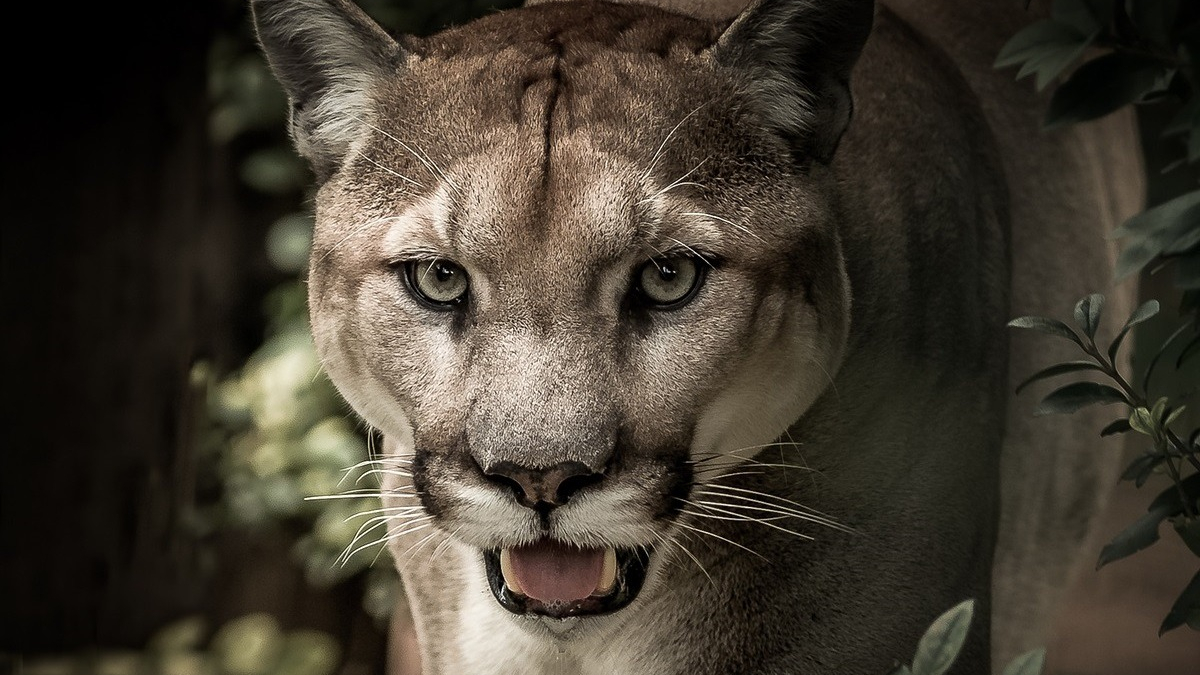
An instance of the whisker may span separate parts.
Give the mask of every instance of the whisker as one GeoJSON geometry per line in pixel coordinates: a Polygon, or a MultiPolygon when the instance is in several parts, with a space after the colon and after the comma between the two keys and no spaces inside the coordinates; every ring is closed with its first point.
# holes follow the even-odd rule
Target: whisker
{"type": "Polygon", "coordinates": [[[695,555],[685,546],[679,541],[675,537],[671,536],[666,538],[667,541],[690,558],[693,562],[708,580],[711,586],[716,590],[717,586],[707,570],[695,555]]]}
{"type": "MultiPolygon", "coordinates": [[[[714,484],[710,481],[714,481],[720,479],[742,476],[759,475],[767,475],[767,472],[761,471],[737,471],[739,472],[726,473],[722,473],[712,478],[709,482],[703,483],[707,485],[714,484]]],[[[708,471],[719,471],[715,468],[708,471]]]]}
{"type": "Polygon", "coordinates": [[[708,260],[708,257],[703,256],[690,246],[683,242],[673,237],[666,237],[683,247],[693,254],[693,256],[708,265],[711,269],[715,270],[716,269],[712,262],[708,260]]]}
{"type": "Polygon", "coordinates": [[[304,497],[304,501],[320,501],[344,499],[385,498],[397,497],[416,498],[420,496],[418,493],[408,493],[406,486],[389,492],[371,491],[355,492],[332,495],[317,495],[304,497]]]}
{"type": "Polygon", "coordinates": [[[369,157],[361,151],[357,151],[356,153],[360,158],[364,159],[378,168],[412,185],[421,189],[425,189],[425,186],[418,182],[380,163],[369,157]]]}
{"type": "MultiPolygon", "coordinates": [[[[349,559],[361,551],[380,544],[385,544],[393,539],[427,527],[432,523],[426,522],[434,517],[430,515],[419,518],[415,518],[408,521],[400,528],[393,532],[389,532],[386,536],[358,547],[350,550],[359,539],[361,535],[353,540],[347,547],[348,553],[343,553],[340,557],[343,566],[348,563],[349,559]],[[424,524],[414,526],[415,524],[424,522],[424,524]]],[[[384,521],[373,526],[371,530],[377,529],[384,521]]]]}
{"type": "Polygon", "coordinates": [[[710,158],[705,158],[690,170],[667,186],[659,190],[649,197],[643,199],[638,203],[644,203],[652,201],[663,194],[678,187],[687,186],[693,186],[702,189],[705,187],[697,182],[685,181],[689,176],[700,168],[710,158]]]}
{"type": "Polygon", "coordinates": [[[684,502],[708,511],[715,511],[718,513],[724,513],[728,517],[715,516],[715,515],[692,512],[695,516],[715,519],[720,520],[734,520],[744,522],[754,522],[797,537],[802,539],[811,541],[815,539],[812,536],[803,534],[783,527],[775,524],[768,519],[750,517],[733,511],[729,511],[713,506],[704,506],[681,498],[677,498],[684,502]]]}
{"type": "Polygon", "coordinates": [[[434,563],[441,553],[448,549],[454,538],[462,528],[461,524],[441,542],[435,548],[430,557],[430,561],[434,563]]]}
{"type": "MultiPolygon", "coordinates": [[[[804,519],[803,515],[770,510],[766,508],[740,504],[729,504],[724,502],[701,499],[694,499],[687,502],[699,506],[710,506],[716,509],[734,509],[739,512],[744,510],[753,513],[770,514],[766,516],[759,516],[739,513],[733,514],[724,519],[746,522],[756,522],[761,520],[774,521],[789,519],[804,519]]],[[[705,492],[702,496],[713,497],[723,496],[705,492]]]]}
{"type": "Polygon", "coordinates": [[[702,487],[711,491],[716,490],[718,495],[782,509],[789,505],[798,509],[797,513],[813,519],[812,522],[819,522],[835,529],[852,534],[859,534],[858,531],[837,521],[832,516],[795,501],[769,493],[726,485],[709,483],[702,487]],[[741,496],[744,494],[753,495],[767,499],[772,499],[783,504],[774,504],[749,497],[741,496]]]}
{"type": "MultiPolygon", "coordinates": [[[[746,551],[764,560],[768,560],[766,557],[742,544],[707,530],[676,520],[675,525],[696,533],[712,537],[746,551]]],[[[698,515],[693,512],[684,511],[687,515],[698,515]]]]}
{"type": "Polygon", "coordinates": [[[355,225],[348,234],[337,242],[324,253],[318,261],[319,263],[324,261],[346,242],[367,228],[392,220],[399,220],[402,216],[393,215],[379,218],[355,225]]]}
{"type": "Polygon", "coordinates": [[[435,529],[410,546],[402,554],[399,568],[401,572],[407,571],[408,567],[413,561],[418,553],[426,546],[428,542],[443,532],[439,530],[435,529]]]}
{"type": "Polygon", "coordinates": [[[641,178],[641,182],[645,182],[653,172],[664,150],[671,139],[683,124],[690,118],[712,101],[706,101],[684,116],[672,129],[663,140],[653,156],[649,166],[641,178]]]}
{"type": "Polygon", "coordinates": [[[389,533],[384,537],[360,546],[345,557],[347,560],[354,555],[361,551],[377,545],[385,545],[389,542],[400,537],[416,532],[431,526],[433,522],[425,522],[421,524],[415,524],[425,519],[417,519],[397,530],[389,533]]]}
{"type": "Polygon", "coordinates": [[[352,118],[395,142],[415,158],[432,174],[443,181],[454,191],[461,194],[461,190],[437,165],[426,153],[419,152],[402,140],[373,124],[355,115],[349,114],[352,118]]]}
{"type": "Polygon", "coordinates": [[[400,506],[386,507],[355,513],[343,520],[344,523],[360,517],[386,513],[394,513],[398,514],[418,512],[424,510],[424,506],[420,505],[414,505],[410,506],[400,506]]]}
{"type": "MultiPolygon", "coordinates": [[[[777,520],[790,518],[819,525],[844,532],[848,532],[847,528],[835,522],[808,514],[761,502],[762,506],[750,504],[736,504],[723,501],[714,501],[697,500],[699,503],[739,511],[748,511],[754,513],[771,514],[770,518],[762,518],[766,520],[777,520]]],[[[746,499],[737,495],[699,491],[698,495],[713,498],[746,499]]]]}
{"type": "Polygon", "coordinates": [[[409,472],[387,469],[374,469],[363,472],[355,482],[355,484],[359,484],[364,479],[369,476],[376,475],[391,475],[406,478],[411,478],[412,474],[409,472]]]}
{"type": "Polygon", "coordinates": [[[705,217],[722,222],[734,227],[740,231],[757,239],[761,242],[765,244],[766,240],[744,226],[726,218],[713,214],[702,212],[688,212],[681,214],[685,216],[705,217]]]}

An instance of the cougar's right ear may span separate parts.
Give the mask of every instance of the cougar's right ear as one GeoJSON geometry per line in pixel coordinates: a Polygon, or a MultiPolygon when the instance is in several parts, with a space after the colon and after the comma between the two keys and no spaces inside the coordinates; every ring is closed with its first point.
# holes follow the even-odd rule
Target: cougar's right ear
{"type": "Polygon", "coordinates": [[[403,62],[404,54],[399,44],[349,0],[252,0],[251,4],[257,36],[273,72],[285,89],[290,105],[290,133],[300,154],[309,160],[321,182],[330,176],[344,160],[352,142],[360,137],[371,114],[371,91],[378,80],[396,72],[403,62]]]}
{"type": "Polygon", "coordinates": [[[812,158],[825,164],[829,162],[850,120],[853,108],[848,79],[870,32],[874,15],[874,0],[755,0],[727,28],[711,50],[716,61],[722,65],[747,72],[754,84],[753,94],[760,104],[764,122],[791,143],[794,154],[805,161],[812,158]]]}

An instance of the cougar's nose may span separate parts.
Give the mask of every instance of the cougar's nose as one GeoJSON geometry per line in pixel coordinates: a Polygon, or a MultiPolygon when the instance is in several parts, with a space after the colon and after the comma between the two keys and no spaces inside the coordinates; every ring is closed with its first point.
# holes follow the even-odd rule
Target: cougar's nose
{"type": "Polygon", "coordinates": [[[580,462],[571,461],[563,462],[546,469],[532,469],[507,461],[502,461],[486,468],[484,474],[491,481],[511,489],[521,504],[532,509],[543,511],[565,504],[573,494],[583,487],[596,483],[604,477],[602,473],[595,473],[586,465],[580,462]]]}

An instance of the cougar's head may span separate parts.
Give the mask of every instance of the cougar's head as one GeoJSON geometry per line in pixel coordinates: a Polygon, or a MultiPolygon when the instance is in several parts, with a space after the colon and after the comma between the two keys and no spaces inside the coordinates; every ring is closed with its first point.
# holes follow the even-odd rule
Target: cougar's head
{"type": "Polygon", "coordinates": [[[498,602],[509,610],[559,616],[612,612],[635,599],[664,542],[687,523],[689,494],[778,437],[828,386],[841,358],[849,320],[849,294],[837,232],[838,207],[828,164],[851,115],[847,78],[871,24],[871,2],[759,2],[731,22],[711,23],[643,6],[590,2],[550,3],[493,15],[428,38],[392,38],[346,0],[257,0],[253,3],[260,40],[292,103],[291,133],[320,180],[309,285],[312,326],[321,357],[335,384],[364,419],[388,436],[411,471],[411,486],[393,471],[386,487],[399,495],[411,489],[435,527],[474,550],[498,602]]]}

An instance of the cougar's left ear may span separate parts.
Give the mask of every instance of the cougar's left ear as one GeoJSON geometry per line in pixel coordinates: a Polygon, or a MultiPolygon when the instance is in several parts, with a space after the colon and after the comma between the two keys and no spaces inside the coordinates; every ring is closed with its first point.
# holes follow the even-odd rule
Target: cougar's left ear
{"type": "Polygon", "coordinates": [[[352,142],[362,134],[364,123],[371,115],[371,89],[379,79],[396,73],[405,58],[400,45],[349,0],[252,0],[251,4],[258,38],[276,77],[284,87],[290,103],[290,131],[298,151],[309,160],[321,182],[334,172],[344,159],[352,142]]]}
{"type": "Polygon", "coordinates": [[[853,108],[849,86],[850,73],[871,30],[874,12],[874,0],[756,0],[737,17],[712,48],[715,59],[722,65],[746,70],[754,80],[755,95],[760,99],[766,122],[791,143],[795,154],[802,159],[812,158],[823,163],[829,162],[850,120],[853,108]]]}

